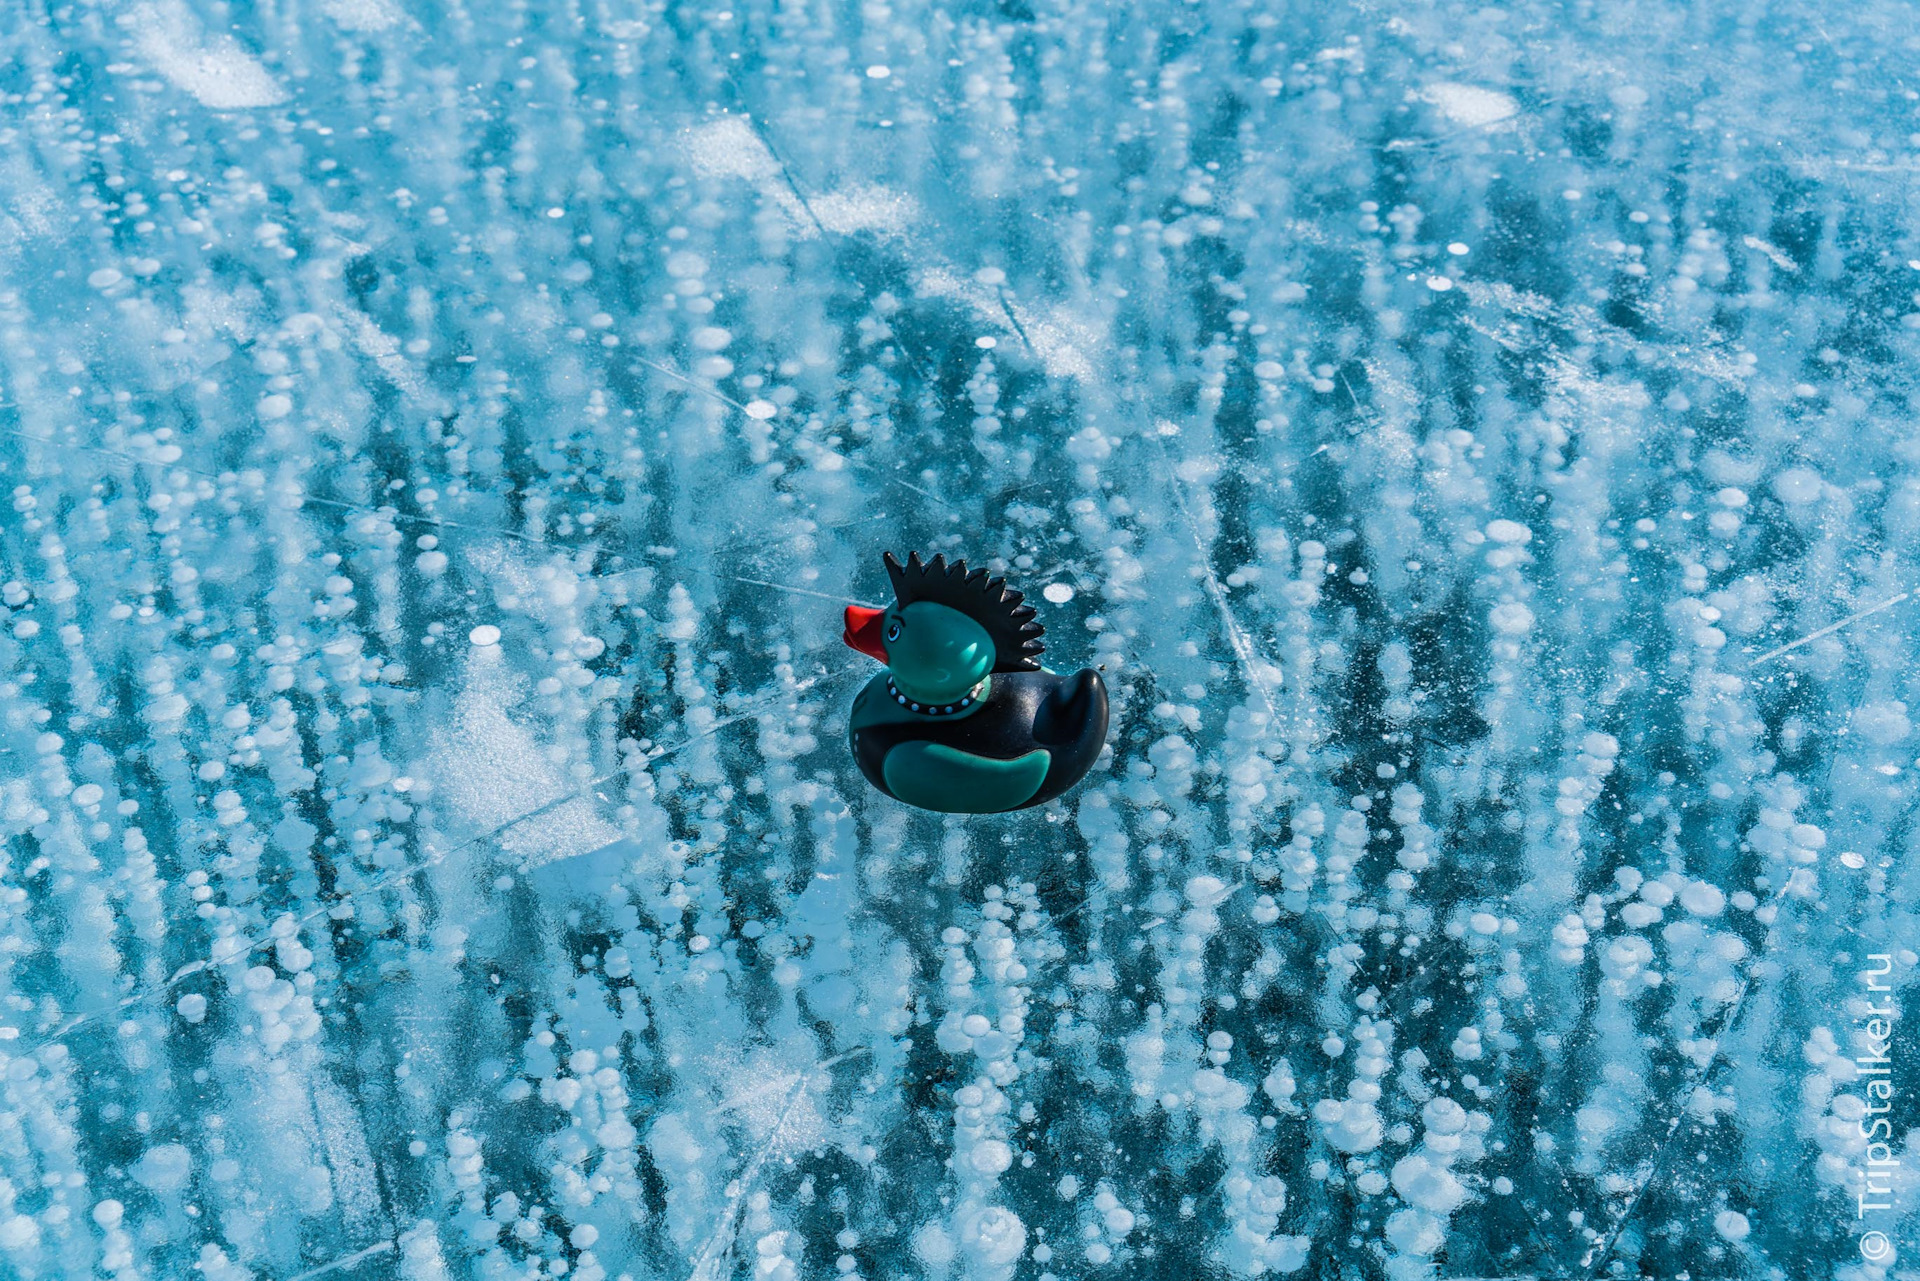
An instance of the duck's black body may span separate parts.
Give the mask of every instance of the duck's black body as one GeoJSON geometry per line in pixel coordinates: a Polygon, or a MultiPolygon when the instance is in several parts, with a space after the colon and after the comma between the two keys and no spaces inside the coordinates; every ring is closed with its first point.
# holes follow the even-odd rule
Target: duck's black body
{"type": "Polygon", "coordinates": [[[1104,681],[1089,668],[1069,677],[1044,670],[993,673],[985,697],[965,715],[937,716],[900,709],[883,672],[858,694],[852,709],[850,738],[857,765],[871,784],[896,799],[947,812],[999,812],[1042,804],[1059,796],[1085,776],[1101,752],[1108,728],[1108,700],[1104,681]],[[991,763],[1013,762],[1043,751],[1045,760],[1029,762],[1034,773],[1045,764],[1037,786],[1025,799],[1015,799],[1022,784],[1006,778],[1016,792],[996,794],[991,763]],[[940,753],[940,763],[903,765],[902,761],[924,761],[914,744],[933,745],[980,761],[979,767],[940,753]],[[888,754],[907,748],[888,768],[888,754]]]}

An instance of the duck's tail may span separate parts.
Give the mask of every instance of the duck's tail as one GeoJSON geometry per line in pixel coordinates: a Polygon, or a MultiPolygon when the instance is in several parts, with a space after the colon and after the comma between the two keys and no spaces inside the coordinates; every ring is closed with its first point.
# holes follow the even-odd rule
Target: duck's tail
{"type": "Polygon", "coordinates": [[[1051,753],[1050,767],[1040,789],[1026,805],[1042,804],[1064,793],[1086,775],[1102,751],[1108,730],[1108,698],[1104,682],[1097,672],[1087,668],[1068,679],[1060,681],[1040,703],[1033,720],[1031,736],[1051,753]]]}
{"type": "Polygon", "coordinates": [[[1033,735],[1036,741],[1052,749],[1083,744],[1090,737],[1097,744],[1104,742],[1107,717],[1107,695],[1102,678],[1093,669],[1083,669],[1073,677],[1060,683],[1039,706],[1033,725],[1033,735]]]}

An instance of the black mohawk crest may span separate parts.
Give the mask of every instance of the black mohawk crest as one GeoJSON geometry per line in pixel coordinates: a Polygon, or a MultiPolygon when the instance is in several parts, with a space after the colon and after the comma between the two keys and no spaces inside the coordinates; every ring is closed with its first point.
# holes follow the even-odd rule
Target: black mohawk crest
{"type": "Polygon", "coordinates": [[[915,551],[904,566],[888,551],[883,559],[900,607],[922,600],[950,607],[972,618],[987,631],[996,651],[993,672],[1028,672],[1041,670],[1038,658],[1044,647],[1039,640],[1045,629],[1034,620],[1035,609],[1023,603],[1023,593],[1009,589],[1004,578],[990,577],[985,568],[968,571],[964,559],[948,563],[942,553],[925,563],[915,551]]]}

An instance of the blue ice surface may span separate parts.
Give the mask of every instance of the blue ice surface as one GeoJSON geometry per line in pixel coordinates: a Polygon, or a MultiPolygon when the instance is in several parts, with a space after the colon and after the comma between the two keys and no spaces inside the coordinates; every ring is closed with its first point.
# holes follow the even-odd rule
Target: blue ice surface
{"type": "Polygon", "coordinates": [[[1914,1069],[1884,1104],[1860,1069],[1869,966],[1897,1004],[1914,988],[1920,356],[1919,48],[1907,3],[1174,4],[316,0],[35,4],[0,6],[0,1273],[8,1278],[694,1278],[1914,1278],[1914,1069]],[[911,812],[865,786],[844,747],[847,703],[874,666],[839,642],[842,604],[887,600],[881,550],[966,555],[1040,604],[1053,666],[1102,665],[1113,696],[1112,753],[1063,801],[1006,817],[911,812]],[[1894,1208],[1855,1213],[1869,1158],[1899,1160],[1894,1208]]]}

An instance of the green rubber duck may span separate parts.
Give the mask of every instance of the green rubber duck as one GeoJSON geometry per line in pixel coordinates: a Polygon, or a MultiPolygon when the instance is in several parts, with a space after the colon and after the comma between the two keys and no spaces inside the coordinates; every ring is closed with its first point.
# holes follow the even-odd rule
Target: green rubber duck
{"type": "Polygon", "coordinates": [[[850,715],[850,746],[863,775],[880,791],[915,807],[947,813],[996,813],[1039,805],[1062,794],[1088,772],[1105,744],[1109,703],[1103,679],[1089,668],[1067,678],[1039,666],[1043,628],[1034,619],[1035,611],[1003,579],[938,555],[926,563],[914,552],[904,566],[888,552],[883,559],[897,599],[887,609],[846,608],[844,641],[887,666],[855,696],[850,715]]]}

